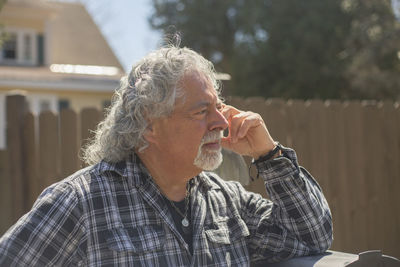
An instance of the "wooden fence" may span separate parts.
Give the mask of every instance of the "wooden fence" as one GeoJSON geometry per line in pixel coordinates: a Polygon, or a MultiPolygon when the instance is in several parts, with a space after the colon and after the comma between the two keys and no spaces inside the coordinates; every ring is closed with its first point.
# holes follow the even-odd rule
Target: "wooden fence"
{"type": "Polygon", "coordinates": [[[91,108],[85,109],[79,114],[69,109],[62,110],[58,115],[48,111],[44,112],[37,116],[28,111],[25,96],[21,95],[9,95],[6,100],[7,144],[7,151],[0,151],[0,235],[22,215],[29,210],[40,193],[46,187],[60,180],[84,166],[79,157],[80,148],[91,135],[91,131],[103,117],[103,113],[97,109],[91,108]]]}
{"type": "MultiPolygon", "coordinates": [[[[400,110],[398,103],[388,102],[367,102],[307,101],[252,98],[230,98],[227,102],[243,110],[250,110],[260,113],[266,122],[272,136],[286,146],[293,147],[297,152],[300,164],[308,169],[321,185],[327,198],[334,216],[334,233],[335,237],[333,249],[341,251],[356,253],[367,250],[378,249],[389,255],[400,257],[400,110]]],[[[48,185],[65,177],[83,166],[77,155],[82,144],[90,135],[89,129],[93,129],[102,117],[102,112],[94,109],[87,109],[78,114],[70,110],[64,110],[58,115],[48,112],[35,116],[25,109],[25,98],[21,95],[7,96],[7,151],[0,151],[0,235],[25,212],[29,209],[39,193],[48,185]]],[[[250,190],[264,194],[262,180],[257,180],[246,187],[250,190]]]]}

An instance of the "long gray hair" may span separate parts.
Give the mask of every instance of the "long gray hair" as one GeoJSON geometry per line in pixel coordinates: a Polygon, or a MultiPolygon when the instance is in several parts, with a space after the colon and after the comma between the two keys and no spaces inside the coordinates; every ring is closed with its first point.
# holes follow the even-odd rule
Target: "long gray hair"
{"type": "Polygon", "coordinates": [[[113,96],[111,105],[104,120],[100,122],[95,132],[95,136],[83,150],[83,158],[87,164],[94,164],[104,160],[115,163],[125,158],[135,150],[139,152],[147,148],[148,144],[144,137],[145,130],[148,126],[148,119],[158,118],[170,115],[174,109],[175,103],[178,98],[184,97],[184,93],[179,83],[185,74],[192,71],[198,71],[206,75],[210,80],[218,94],[220,94],[220,85],[216,77],[213,64],[197,53],[190,49],[171,46],[162,48],[151,53],[135,64],[129,74],[121,79],[120,85],[113,96]]]}

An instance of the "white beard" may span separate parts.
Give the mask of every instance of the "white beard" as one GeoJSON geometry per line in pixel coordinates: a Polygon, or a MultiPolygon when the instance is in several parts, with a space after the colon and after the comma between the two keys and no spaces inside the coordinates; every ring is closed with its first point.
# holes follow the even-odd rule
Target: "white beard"
{"type": "Polygon", "coordinates": [[[218,147],[220,148],[215,150],[213,149],[207,149],[202,146],[206,143],[215,142],[221,142],[222,135],[222,131],[214,131],[207,133],[202,139],[201,143],[199,147],[197,156],[194,160],[194,165],[204,170],[209,171],[214,170],[221,164],[223,159],[221,151],[221,147],[218,147]]]}

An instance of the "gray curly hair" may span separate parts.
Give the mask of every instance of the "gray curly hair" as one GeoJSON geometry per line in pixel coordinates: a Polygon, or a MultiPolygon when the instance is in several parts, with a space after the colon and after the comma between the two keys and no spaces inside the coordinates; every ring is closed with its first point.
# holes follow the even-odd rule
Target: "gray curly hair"
{"type": "Polygon", "coordinates": [[[198,71],[206,75],[210,80],[219,96],[220,94],[220,84],[217,79],[213,64],[194,51],[188,48],[181,48],[173,46],[158,49],[145,57],[133,66],[129,74],[121,79],[120,85],[113,96],[111,105],[104,120],[98,124],[94,137],[83,150],[83,160],[88,164],[94,164],[103,160],[114,163],[124,159],[135,150],[139,152],[144,150],[149,145],[143,137],[148,124],[147,119],[158,118],[172,114],[177,98],[184,98],[184,92],[180,86],[180,81],[187,72],[198,71]]]}

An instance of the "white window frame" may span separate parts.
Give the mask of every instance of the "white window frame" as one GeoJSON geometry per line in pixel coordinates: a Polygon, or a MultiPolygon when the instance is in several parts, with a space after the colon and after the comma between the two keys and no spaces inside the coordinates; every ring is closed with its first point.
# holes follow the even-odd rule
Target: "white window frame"
{"type": "Polygon", "coordinates": [[[17,45],[16,50],[16,59],[3,59],[3,51],[0,47],[1,52],[0,55],[0,64],[20,65],[31,66],[37,65],[38,61],[38,57],[37,38],[38,33],[32,29],[13,27],[5,27],[3,32],[14,34],[16,35],[16,41],[17,45]],[[31,45],[30,50],[31,58],[28,60],[24,58],[25,50],[24,36],[28,36],[26,35],[30,36],[31,41],[31,45]]]}

